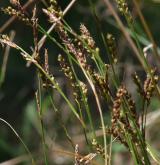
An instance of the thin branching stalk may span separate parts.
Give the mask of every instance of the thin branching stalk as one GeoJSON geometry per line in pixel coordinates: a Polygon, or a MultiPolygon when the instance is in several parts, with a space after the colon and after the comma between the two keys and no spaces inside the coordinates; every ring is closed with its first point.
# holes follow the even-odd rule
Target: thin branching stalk
{"type": "MultiPolygon", "coordinates": [[[[89,106],[88,107],[87,99],[83,92],[82,93],[82,89],[80,87],[79,90],[80,88],[80,93],[82,97],[82,101],[84,104],[88,117],[89,121],[92,131],[93,135],[92,133],[92,139],[95,138],[96,138],[95,131],[95,130],[92,119],[89,106]]],[[[71,68],[75,77],[76,80],[78,84],[78,86],[80,86],[79,81],[74,68],[70,54],[67,54],[71,68]]]]}
{"type": "Polygon", "coordinates": [[[60,124],[62,127],[68,140],[71,144],[74,150],[75,145],[70,135],[69,134],[69,133],[64,123],[63,122],[59,113],[59,110],[56,105],[53,98],[52,93],[51,94],[48,90],[48,94],[49,94],[52,107],[52,108],[58,117],[59,121],[60,119],[60,124]]]}
{"type": "Polygon", "coordinates": [[[48,79],[53,86],[53,87],[57,89],[57,90],[61,95],[64,99],[74,114],[78,119],[83,126],[85,127],[85,125],[81,118],[79,116],[76,110],[70,101],[65,95],[60,87],[57,83],[58,82],[55,82],[54,78],[49,75],[36,60],[32,58],[32,56],[30,55],[23,49],[17,45],[9,41],[1,39],[0,41],[3,43],[7,44],[8,46],[8,44],[12,47],[20,51],[22,55],[25,59],[27,61],[28,61],[32,62],[41,73],[45,75],[43,76],[47,77],[45,78],[48,79]]]}

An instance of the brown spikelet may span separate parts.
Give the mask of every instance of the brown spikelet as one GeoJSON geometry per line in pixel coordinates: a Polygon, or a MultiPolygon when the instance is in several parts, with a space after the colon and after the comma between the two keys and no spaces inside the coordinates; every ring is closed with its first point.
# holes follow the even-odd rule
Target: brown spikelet
{"type": "Polygon", "coordinates": [[[95,42],[92,37],[90,33],[84,24],[82,24],[80,25],[80,29],[82,40],[83,38],[85,42],[86,41],[88,45],[91,49],[94,49],[95,47],[95,42]]]}
{"type": "Polygon", "coordinates": [[[8,8],[1,8],[1,9],[5,14],[9,14],[8,15],[17,17],[18,19],[24,22],[28,25],[32,25],[32,21],[27,17],[25,13],[20,10],[17,10],[13,8],[10,6],[6,7],[8,8]]]}
{"type": "Polygon", "coordinates": [[[15,6],[20,6],[20,4],[19,0],[10,0],[10,3],[14,5],[15,6]]]}
{"type": "Polygon", "coordinates": [[[102,155],[103,159],[104,158],[105,152],[104,153],[104,148],[99,144],[98,143],[96,139],[93,139],[92,144],[93,147],[96,153],[102,155]]]}
{"type": "Polygon", "coordinates": [[[129,10],[128,4],[127,4],[126,0],[116,0],[118,7],[118,8],[122,15],[124,15],[129,22],[132,23],[133,21],[132,15],[131,14],[129,10]]]}
{"type": "Polygon", "coordinates": [[[48,56],[48,51],[49,50],[45,49],[45,58],[44,56],[45,62],[45,70],[48,75],[49,73],[49,69],[48,56]]]}
{"type": "Polygon", "coordinates": [[[137,128],[139,128],[138,119],[137,115],[136,110],[135,104],[130,95],[125,87],[126,86],[121,86],[118,90],[116,95],[116,99],[114,100],[113,107],[112,111],[111,130],[110,130],[114,137],[115,137],[128,148],[128,144],[125,137],[126,135],[126,133],[130,135],[131,136],[133,141],[137,144],[138,144],[138,141],[137,136],[135,132],[135,127],[131,121],[130,123],[131,119],[130,119],[131,117],[133,122],[133,119],[137,126],[137,128]],[[128,110],[126,111],[125,112],[122,108],[122,106],[125,100],[126,104],[127,102],[128,110]]]}
{"type": "Polygon", "coordinates": [[[159,79],[158,75],[156,75],[156,69],[152,69],[151,73],[152,75],[153,76],[147,75],[147,76],[146,80],[145,80],[143,88],[144,92],[144,97],[147,101],[149,105],[150,101],[150,100],[153,94],[154,90],[155,89],[159,79]]]}
{"type": "Polygon", "coordinates": [[[38,41],[38,19],[36,17],[36,9],[37,11],[36,7],[36,5],[33,10],[33,15],[31,20],[32,20],[33,27],[32,25],[33,29],[34,42],[35,50],[35,57],[33,58],[37,59],[39,54],[38,41]]]}
{"type": "Polygon", "coordinates": [[[79,92],[78,85],[76,81],[72,71],[70,67],[62,55],[59,55],[58,58],[58,60],[60,64],[61,68],[65,75],[69,80],[71,84],[71,86],[72,86],[74,91],[73,94],[75,98],[75,100],[79,100],[80,99],[79,96],[79,92]]]}
{"type": "Polygon", "coordinates": [[[89,153],[88,155],[82,156],[79,154],[79,148],[78,143],[75,147],[75,161],[74,165],[89,165],[94,157],[98,156],[97,155],[96,153],[89,153]]]}
{"type": "Polygon", "coordinates": [[[142,96],[144,93],[143,89],[140,78],[139,77],[136,72],[135,72],[132,77],[133,77],[133,80],[138,89],[137,88],[138,94],[139,92],[142,96]]]}
{"type": "Polygon", "coordinates": [[[17,10],[24,14],[24,15],[28,16],[29,15],[23,8],[19,0],[10,0],[10,2],[13,6],[17,8],[17,10]]]}
{"type": "Polygon", "coordinates": [[[65,29],[63,24],[62,23],[58,18],[55,12],[54,13],[54,9],[51,13],[49,10],[44,9],[45,14],[47,14],[52,22],[56,23],[56,30],[60,37],[63,42],[63,43],[67,48],[69,52],[70,53],[74,55],[83,69],[85,69],[86,72],[90,74],[94,73],[93,72],[93,70],[92,70],[90,65],[87,64],[86,53],[86,52],[81,42],[81,41],[78,40],[76,43],[73,43],[71,38],[69,37],[68,33],[65,29]]]}
{"type": "Polygon", "coordinates": [[[109,86],[108,79],[106,79],[102,76],[95,72],[93,74],[93,78],[95,85],[98,90],[99,94],[104,97],[107,95],[108,95],[112,94],[110,92],[109,86]]]}
{"type": "Polygon", "coordinates": [[[108,50],[110,54],[112,59],[111,58],[112,61],[110,62],[115,63],[117,63],[117,52],[115,39],[112,34],[107,34],[107,40],[108,50]]]}
{"type": "Polygon", "coordinates": [[[18,46],[14,43],[11,41],[10,42],[10,38],[6,35],[1,35],[0,40],[1,45],[2,43],[2,47],[4,43],[5,44],[16,49],[18,49],[18,46]]]}
{"type": "Polygon", "coordinates": [[[47,9],[43,9],[43,12],[47,15],[49,16],[49,21],[52,23],[60,23],[60,21],[58,17],[56,16],[54,12],[52,13],[48,10],[47,9]]]}
{"type": "Polygon", "coordinates": [[[152,75],[148,74],[146,79],[143,84],[143,86],[141,82],[141,81],[136,73],[133,75],[133,79],[138,88],[138,91],[141,95],[147,102],[149,104],[154,91],[159,80],[159,76],[157,75],[156,74],[156,68],[151,70],[151,74],[152,75]]]}

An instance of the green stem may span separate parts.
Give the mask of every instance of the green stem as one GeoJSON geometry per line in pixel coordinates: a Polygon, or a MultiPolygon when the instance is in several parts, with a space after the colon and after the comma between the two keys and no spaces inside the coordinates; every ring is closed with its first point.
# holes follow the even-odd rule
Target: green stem
{"type": "Polygon", "coordinates": [[[39,74],[37,70],[38,79],[37,77],[38,81],[38,93],[36,95],[37,104],[38,114],[40,122],[41,130],[41,137],[42,141],[43,153],[44,157],[45,165],[48,165],[48,163],[46,149],[45,137],[44,126],[43,120],[42,107],[42,102],[41,87],[41,83],[40,72],[39,74]]]}
{"type": "Polygon", "coordinates": [[[31,159],[32,163],[32,165],[36,165],[35,161],[30,151],[22,139],[16,131],[11,125],[12,124],[10,124],[5,120],[1,118],[0,117],[0,121],[1,121],[7,125],[13,132],[22,144],[24,147],[26,151],[31,159]]]}

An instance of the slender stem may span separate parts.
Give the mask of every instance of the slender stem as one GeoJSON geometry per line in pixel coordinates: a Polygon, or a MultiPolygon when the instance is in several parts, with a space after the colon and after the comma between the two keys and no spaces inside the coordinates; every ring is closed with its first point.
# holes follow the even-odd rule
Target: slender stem
{"type": "Polygon", "coordinates": [[[22,144],[24,147],[26,151],[30,157],[32,161],[32,165],[35,165],[35,162],[33,157],[30,151],[23,140],[22,139],[16,131],[12,126],[11,124],[10,124],[5,120],[1,118],[0,117],[0,121],[1,121],[7,125],[13,132],[22,144]]]}
{"type": "Polygon", "coordinates": [[[78,119],[83,126],[86,127],[84,123],[79,116],[76,110],[72,104],[63,92],[59,85],[58,84],[54,79],[54,77],[51,77],[42,67],[37,61],[33,59],[34,58],[23,49],[17,45],[16,44],[17,49],[21,51],[23,53],[21,53],[23,57],[24,57],[26,61],[31,61],[37,68],[38,70],[39,68],[39,72],[40,70],[43,75],[44,73],[44,75],[50,82],[53,86],[53,87],[57,89],[57,90],[64,99],[74,114],[78,119]]]}
{"type": "Polygon", "coordinates": [[[105,158],[105,165],[107,165],[107,158],[108,160],[107,155],[107,145],[106,134],[106,130],[105,127],[106,129],[105,125],[102,111],[100,102],[98,96],[97,92],[96,91],[95,87],[92,81],[88,75],[87,74],[85,70],[81,65],[80,63],[80,65],[82,70],[90,85],[96,100],[97,106],[99,111],[101,123],[102,125],[103,136],[104,144],[105,158]]]}
{"type": "Polygon", "coordinates": [[[38,92],[36,92],[35,96],[36,94],[36,97],[37,107],[39,119],[40,120],[41,132],[42,145],[44,158],[45,164],[46,165],[48,165],[48,163],[46,149],[45,135],[44,128],[43,118],[42,109],[42,100],[41,89],[41,85],[40,72],[39,74],[37,70],[38,80],[38,92]]]}
{"type": "MultiPolygon", "coordinates": [[[[74,4],[77,0],[72,0],[68,5],[63,12],[62,16],[64,17],[74,4]]],[[[40,50],[44,43],[47,37],[47,35],[45,34],[40,40],[38,43],[38,46],[39,50],[40,50]]],[[[47,31],[47,32],[45,33],[50,34],[52,32],[56,25],[56,23],[54,23],[47,31]]],[[[59,20],[63,19],[61,18],[63,17],[59,17],[59,20]]]]}
{"type": "MultiPolygon", "coordinates": [[[[6,71],[8,59],[10,50],[10,46],[8,45],[7,44],[4,54],[4,56],[1,69],[0,74],[0,88],[5,80],[6,71]]],[[[10,35],[10,39],[12,42],[15,36],[15,31],[11,31],[10,35]]]]}
{"type": "Polygon", "coordinates": [[[142,60],[138,50],[135,44],[126,30],[125,27],[119,17],[115,11],[113,6],[112,5],[109,0],[103,0],[106,5],[111,12],[117,23],[120,29],[124,35],[131,47],[141,63],[144,68],[145,68],[145,66],[143,60],[142,60]]]}
{"type": "MultiPolygon", "coordinates": [[[[79,87],[82,98],[82,100],[86,109],[87,114],[91,128],[92,129],[93,137],[91,138],[96,138],[95,131],[92,119],[89,106],[88,105],[87,100],[85,99],[87,99],[85,95],[83,93],[81,87],[79,87]]],[[[71,57],[68,53],[68,59],[72,70],[76,80],[79,85],[79,81],[74,68],[71,57]]]]}
{"type": "Polygon", "coordinates": [[[157,58],[160,63],[160,57],[157,50],[157,46],[155,42],[151,32],[147,24],[147,22],[146,22],[144,17],[141,11],[138,3],[137,0],[133,0],[133,2],[135,6],[141,21],[142,25],[143,25],[144,29],[145,30],[147,35],[148,35],[148,37],[152,43],[153,45],[153,49],[155,57],[157,58]]]}
{"type": "Polygon", "coordinates": [[[110,140],[109,150],[109,154],[108,165],[111,165],[111,162],[112,158],[111,160],[112,156],[112,147],[113,139],[113,135],[111,135],[110,140]]]}

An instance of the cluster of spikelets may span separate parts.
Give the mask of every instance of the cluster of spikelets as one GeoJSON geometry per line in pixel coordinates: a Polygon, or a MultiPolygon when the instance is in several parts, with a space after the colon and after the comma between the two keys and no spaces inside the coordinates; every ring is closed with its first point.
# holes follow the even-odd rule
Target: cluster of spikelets
{"type": "Polygon", "coordinates": [[[118,7],[118,8],[122,15],[124,15],[129,22],[132,23],[133,22],[133,18],[130,11],[127,3],[126,0],[116,0],[118,7]]]}
{"type": "Polygon", "coordinates": [[[152,75],[151,77],[148,73],[146,80],[144,81],[144,85],[141,84],[141,81],[137,74],[135,73],[133,76],[134,81],[137,86],[138,90],[138,91],[142,97],[142,98],[146,100],[149,105],[151,98],[153,94],[153,92],[155,88],[158,83],[159,79],[159,77],[156,73],[156,68],[155,68],[151,70],[151,75],[152,75]]]}
{"type": "MultiPolygon", "coordinates": [[[[102,97],[107,95],[111,97],[112,95],[109,85],[107,78],[105,78],[94,70],[91,65],[89,65],[87,61],[88,53],[92,54],[95,50],[96,52],[95,43],[89,32],[84,25],[80,25],[81,37],[79,37],[74,33],[77,42],[73,42],[68,33],[65,29],[63,24],[58,18],[54,12],[53,13],[47,10],[43,10],[48,16],[51,22],[56,23],[56,30],[65,46],[67,46],[68,51],[75,56],[81,67],[83,69],[91,76],[95,86],[96,86],[102,97]],[[86,42],[85,47],[83,42],[86,42]]],[[[137,133],[136,129],[140,129],[140,126],[138,122],[138,115],[136,109],[135,103],[125,86],[122,86],[118,89],[115,100],[113,102],[113,106],[111,124],[111,128],[106,132],[111,134],[123,144],[128,148],[129,148],[128,144],[127,137],[128,136],[134,144],[138,147],[141,143],[137,133]]],[[[153,72],[153,77],[147,77],[143,87],[141,87],[141,92],[143,89],[143,93],[141,93],[145,99],[149,102],[158,81],[158,76],[153,72]]],[[[108,35],[107,40],[109,52],[112,56],[113,60],[113,64],[117,62],[116,56],[117,52],[116,51],[115,40],[112,35],[108,35]]],[[[61,65],[66,76],[72,80],[73,80],[72,76],[73,76],[71,69],[66,65],[61,65]]],[[[104,151],[103,147],[97,146],[97,153],[101,153],[101,155],[104,155],[104,151]]],[[[64,63],[64,60],[61,55],[59,59],[60,63],[64,63]]],[[[93,146],[98,145],[94,141],[93,146]]],[[[77,85],[71,85],[75,87],[77,85]]],[[[89,56],[92,58],[92,55],[89,56]]],[[[74,84],[74,82],[71,83],[74,84]]]]}
{"type": "Polygon", "coordinates": [[[112,117],[111,122],[112,122],[111,129],[112,130],[110,130],[114,137],[127,146],[128,146],[125,136],[126,136],[126,134],[130,135],[130,136],[135,144],[138,144],[138,141],[136,133],[132,123],[130,121],[134,121],[137,127],[139,128],[138,120],[138,116],[136,110],[135,104],[133,100],[125,87],[126,86],[121,86],[118,90],[116,95],[116,99],[114,100],[112,113],[112,117]],[[129,108],[124,111],[121,110],[122,106],[128,107],[129,108]],[[123,105],[124,103],[128,104],[127,106],[123,105]],[[133,119],[131,120],[130,120],[130,116],[133,119]]]}
{"type": "MultiPolygon", "coordinates": [[[[138,121],[138,116],[136,108],[135,103],[125,86],[123,85],[118,88],[115,97],[111,89],[108,79],[108,68],[112,66],[108,65],[105,65],[105,75],[99,73],[93,66],[89,64],[88,59],[89,58],[93,60],[95,59],[95,55],[99,55],[99,48],[97,48],[95,42],[87,28],[82,23],[80,26],[80,35],[79,35],[73,31],[69,31],[65,26],[63,21],[61,21],[62,13],[55,0],[50,1],[51,5],[48,9],[43,9],[43,11],[48,17],[50,22],[56,24],[55,29],[59,36],[63,44],[66,48],[68,53],[72,54],[74,58],[77,62],[84,74],[91,79],[100,97],[110,99],[113,103],[113,107],[111,113],[111,124],[109,129],[106,128],[106,134],[110,134],[118,140],[123,144],[131,151],[127,140],[128,136],[137,147],[141,146],[139,137],[137,133],[136,129],[142,129],[138,121]]],[[[43,86],[47,88],[55,88],[59,85],[49,70],[48,57],[48,53],[45,49],[45,55],[44,62],[41,62],[38,52],[37,41],[38,43],[37,34],[38,23],[35,17],[35,10],[31,19],[27,15],[23,9],[18,1],[11,1],[16,8],[9,7],[1,9],[4,13],[18,17],[19,19],[33,27],[35,52],[33,52],[37,54],[33,57],[23,51],[19,46],[12,42],[10,40],[6,35],[1,35],[0,41],[2,44],[6,44],[21,51],[23,56],[27,61],[31,61],[40,71],[42,75],[43,86]]],[[[82,99],[81,94],[87,98],[87,90],[88,92],[87,83],[79,81],[75,74],[73,69],[68,61],[62,55],[58,55],[58,59],[61,69],[64,73],[66,77],[69,81],[74,92],[73,93],[75,100],[81,108],[82,99]]],[[[151,99],[155,88],[158,82],[158,77],[156,74],[156,69],[153,69],[151,73],[152,77],[148,75],[143,86],[137,74],[134,75],[134,81],[137,86],[138,91],[144,100],[149,105],[151,99]]],[[[89,154],[83,157],[78,155],[78,146],[75,147],[75,165],[84,164],[89,164],[94,157],[99,154],[104,158],[104,147],[102,146],[94,139],[92,143],[95,153],[89,154]]],[[[107,34],[106,40],[108,47],[108,51],[111,56],[111,64],[117,63],[117,52],[116,48],[115,39],[111,34],[107,34]]],[[[131,21],[131,15],[128,9],[127,3],[123,0],[117,0],[118,6],[121,12],[131,21]]]]}
{"type": "MultiPolygon", "coordinates": [[[[95,45],[95,43],[88,30],[83,24],[80,25],[80,29],[81,35],[79,36],[75,33],[73,34],[76,39],[73,42],[73,40],[69,35],[67,31],[64,27],[65,27],[62,22],[58,19],[57,12],[56,13],[52,11],[44,9],[43,11],[48,15],[50,22],[56,23],[56,30],[60,37],[63,43],[67,48],[69,53],[73,54],[76,59],[79,63],[79,64],[83,70],[84,69],[86,73],[90,75],[97,88],[101,94],[103,93],[104,95],[108,94],[108,84],[107,79],[106,79],[102,76],[96,72],[90,64],[88,64],[87,59],[88,57],[93,58],[95,52],[99,52],[99,50],[95,45]]],[[[58,59],[63,69],[63,71],[70,72],[65,74],[68,78],[73,79],[73,74],[71,71],[70,66],[65,66],[64,63],[64,59],[61,54],[58,59]],[[68,75],[69,73],[71,76],[68,75]],[[62,64],[63,62],[63,66],[62,64]]],[[[72,85],[73,87],[73,82],[72,85]]]]}
{"type": "Polygon", "coordinates": [[[15,1],[12,0],[10,1],[11,3],[15,8],[14,8],[10,6],[9,6],[5,8],[1,8],[1,12],[2,10],[5,14],[9,14],[8,15],[17,17],[18,19],[24,22],[29,25],[33,24],[32,23],[31,19],[29,19],[27,15],[28,15],[23,9],[19,1],[15,0],[15,1]]]}

